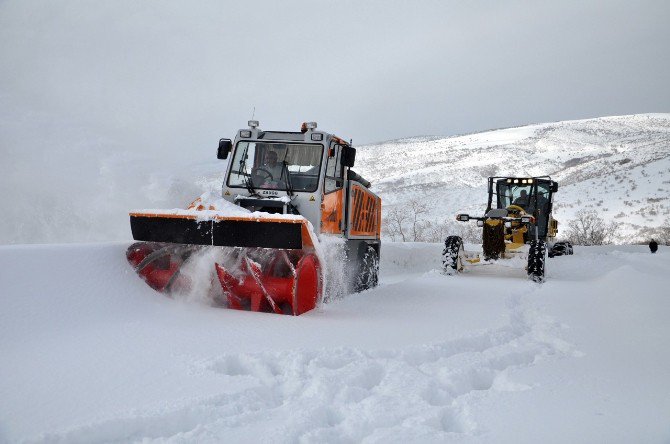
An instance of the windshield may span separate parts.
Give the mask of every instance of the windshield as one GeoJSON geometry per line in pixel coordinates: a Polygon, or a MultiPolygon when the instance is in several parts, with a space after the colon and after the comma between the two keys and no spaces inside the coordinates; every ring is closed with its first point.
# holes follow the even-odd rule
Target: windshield
{"type": "Polygon", "coordinates": [[[549,181],[534,179],[502,179],[497,181],[496,191],[497,197],[497,208],[506,208],[512,205],[520,206],[526,213],[534,215],[537,219],[537,223],[540,237],[545,235],[548,219],[551,185],[549,181]]]}
{"type": "Polygon", "coordinates": [[[242,187],[246,188],[303,191],[312,192],[317,189],[323,149],[322,145],[312,144],[291,144],[275,142],[262,142],[242,141],[237,144],[227,184],[231,187],[242,187]]]}

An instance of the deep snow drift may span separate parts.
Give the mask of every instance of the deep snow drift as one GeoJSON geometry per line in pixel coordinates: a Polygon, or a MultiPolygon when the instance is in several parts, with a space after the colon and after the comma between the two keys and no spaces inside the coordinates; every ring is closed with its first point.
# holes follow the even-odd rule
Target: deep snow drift
{"type": "Polygon", "coordinates": [[[299,317],[233,311],[165,298],[149,289],[126,264],[124,253],[128,243],[115,244],[10,246],[0,248],[0,442],[30,441],[43,442],[271,442],[666,442],[670,437],[670,352],[666,344],[670,333],[670,299],[664,290],[670,285],[670,252],[665,246],[654,256],[644,247],[578,247],[574,256],[548,260],[548,281],[540,286],[525,279],[523,270],[488,265],[458,276],[443,276],[439,271],[440,244],[383,244],[381,284],[378,288],[331,302],[299,317]]]}

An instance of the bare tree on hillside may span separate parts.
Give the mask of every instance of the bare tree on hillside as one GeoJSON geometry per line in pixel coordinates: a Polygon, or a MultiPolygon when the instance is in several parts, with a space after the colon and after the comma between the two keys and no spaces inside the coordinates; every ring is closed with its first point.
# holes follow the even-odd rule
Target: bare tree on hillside
{"type": "Polygon", "coordinates": [[[383,232],[389,236],[393,242],[398,241],[407,242],[406,228],[405,226],[410,217],[410,216],[404,209],[396,207],[388,212],[382,224],[383,232]]]}
{"type": "Polygon", "coordinates": [[[661,227],[659,227],[658,231],[657,240],[660,244],[669,245],[670,245],[670,219],[666,219],[661,227]]]}
{"type": "Polygon", "coordinates": [[[427,221],[423,227],[422,236],[422,241],[429,242],[443,242],[445,238],[449,235],[449,227],[447,223],[436,223],[427,221]]]}
{"type": "Polygon", "coordinates": [[[456,223],[460,228],[458,232],[463,241],[467,243],[482,243],[482,234],[483,228],[476,225],[475,223],[470,222],[468,223],[456,223]]]}
{"type": "Polygon", "coordinates": [[[615,222],[607,223],[598,214],[595,210],[588,210],[582,209],[576,213],[576,218],[568,222],[566,236],[569,241],[577,245],[601,245],[611,243],[616,232],[616,226],[615,222]]]}
{"type": "Polygon", "coordinates": [[[425,216],[428,212],[427,203],[414,199],[403,206],[394,208],[387,213],[382,225],[384,233],[390,237],[392,241],[400,241],[404,242],[417,241],[428,241],[433,235],[432,227],[434,227],[430,222],[425,220],[425,216]]]}
{"type": "Polygon", "coordinates": [[[410,201],[408,205],[401,208],[397,207],[389,211],[384,219],[383,226],[384,233],[390,237],[392,241],[399,241],[406,242],[410,241],[425,242],[443,242],[449,235],[458,235],[467,243],[481,243],[481,228],[472,223],[460,223],[453,220],[446,220],[442,222],[436,222],[424,219],[427,213],[427,205],[417,201],[410,201]]]}
{"type": "Polygon", "coordinates": [[[482,228],[471,222],[467,223],[457,222],[455,220],[451,220],[440,223],[428,223],[424,231],[424,238],[421,240],[428,242],[444,242],[448,236],[458,236],[462,238],[465,243],[481,243],[482,239],[482,228]]]}
{"type": "Polygon", "coordinates": [[[428,210],[426,203],[414,199],[409,201],[409,210],[411,217],[411,232],[413,241],[421,241],[423,236],[423,232],[426,225],[426,222],[422,220],[422,215],[426,214],[428,210]]]}

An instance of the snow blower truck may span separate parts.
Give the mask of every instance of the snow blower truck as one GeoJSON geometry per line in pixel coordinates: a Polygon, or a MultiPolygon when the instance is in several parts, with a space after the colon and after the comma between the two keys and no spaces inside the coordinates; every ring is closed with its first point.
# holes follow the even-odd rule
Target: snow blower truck
{"type": "Polygon", "coordinates": [[[334,245],[344,246],[345,275],[354,277],[347,290],[360,291],[377,285],[380,249],[381,199],[370,190],[370,183],[353,171],[356,149],[339,137],[316,129],[316,122],[303,123],[299,132],[261,131],[257,121],[248,121],[249,128],[239,130],[234,140],[220,139],[217,158],[229,159],[220,195],[203,194],[185,210],[143,210],[129,213],[133,239],[140,241],[127,248],[127,259],[142,279],[155,290],[168,294],[194,286],[187,271],[189,259],[204,252],[214,263],[207,263],[211,285],[220,287],[219,302],[229,308],[283,314],[299,315],[313,309],[322,298],[324,289],[323,249],[329,245],[325,238],[338,238],[334,245]]]}
{"type": "Polygon", "coordinates": [[[553,196],[558,190],[558,183],[551,180],[549,176],[537,177],[488,177],[488,205],[484,216],[474,217],[467,214],[458,214],[455,219],[460,222],[475,220],[478,226],[482,228],[482,253],[464,251],[462,237],[449,235],[446,239],[442,257],[444,271],[448,274],[452,274],[463,271],[464,267],[483,264],[502,259],[518,258],[525,262],[528,277],[536,282],[544,282],[546,246],[554,240],[558,230],[558,222],[552,218],[553,196]]]}

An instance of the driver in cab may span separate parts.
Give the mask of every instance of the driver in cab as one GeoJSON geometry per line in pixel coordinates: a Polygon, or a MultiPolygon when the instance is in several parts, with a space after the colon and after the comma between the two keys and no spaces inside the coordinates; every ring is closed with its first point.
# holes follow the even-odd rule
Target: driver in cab
{"type": "Polygon", "coordinates": [[[278,162],[278,154],[274,151],[267,151],[265,155],[265,162],[261,166],[257,168],[254,174],[256,178],[255,182],[262,184],[260,185],[276,184],[283,179],[283,173],[284,167],[283,163],[278,162]]]}
{"type": "Polygon", "coordinates": [[[521,190],[520,192],[520,196],[515,199],[512,204],[518,206],[522,208],[526,211],[530,202],[529,203],[529,198],[528,194],[526,190],[521,190]]]}

